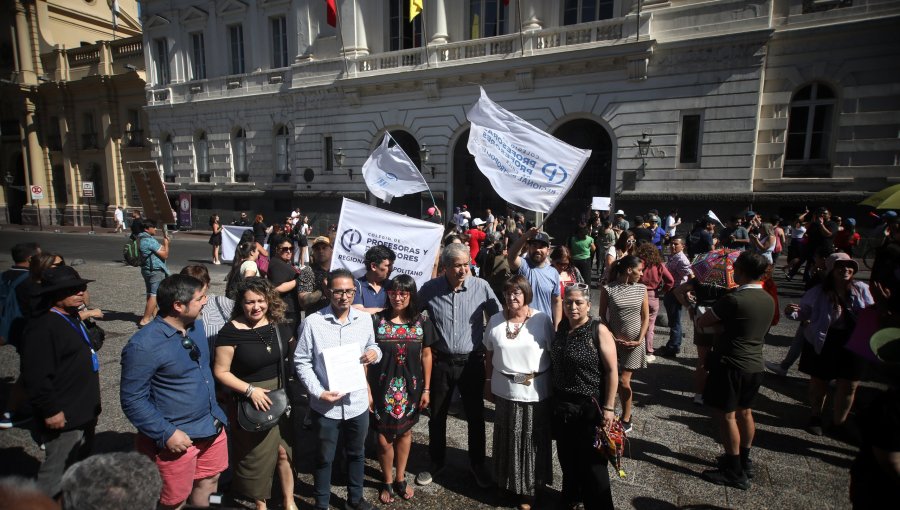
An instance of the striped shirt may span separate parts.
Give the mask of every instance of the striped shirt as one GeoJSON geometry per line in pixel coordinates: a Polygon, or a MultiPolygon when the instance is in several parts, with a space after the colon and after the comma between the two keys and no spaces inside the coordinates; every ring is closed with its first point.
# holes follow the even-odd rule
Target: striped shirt
{"type": "Polygon", "coordinates": [[[438,334],[438,340],[432,348],[436,351],[447,354],[466,354],[483,349],[482,343],[486,321],[486,317],[490,317],[500,311],[500,305],[493,291],[485,280],[469,275],[459,290],[452,290],[446,277],[440,276],[425,283],[419,293],[419,299],[432,318],[438,334]]]}
{"type": "Polygon", "coordinates": [[[340,323],[330,305],[317,312],[308,316],[298,327],[298,341],[294,359],[296,371],[309,392],[311,409],[330,419],[345,420],[353,418],[368,411],[368,391],[363,389],[350,392],[338,401],[333,403],[321,400],[320,395],[327,390],[328,382],[322,351],[329,348],[355,343],[360,346],[360,354],[370,349],[376,351],[378,357],[373,364],[379,363],[383,355],[376,343],[371,315],[351,307],[346,322],[340,323]]]}
{"type": "Polygon", "coordinates": [[[690,279],[692,272],[690,262],[683,251],[670,256],[669,260],[666,263],[666,267],[669,271],[674,279],[675,283],[674,286],[676,287],[685,283],[690,279]]]}

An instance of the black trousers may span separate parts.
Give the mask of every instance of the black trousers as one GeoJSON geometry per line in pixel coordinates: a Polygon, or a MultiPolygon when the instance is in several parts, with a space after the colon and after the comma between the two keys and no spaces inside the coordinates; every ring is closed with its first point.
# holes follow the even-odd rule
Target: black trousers
{"type": "Polygon", "coordinates": [[[447,417],[454,389],[458,387],[462,398],[468,429],[468,454],[472,465],[484,464],[486,445],[483,392],[485,380],[483,353],[471,353],[466,361],[454,361],[437,355],[433,364],[431,376],[431,416],[429,422],[429,452],[432,463],[444,464],[446,456],[447,417]]]}
{"type": "Polygon", "coordinates": [[[614,509],[606,458],[593,448],[594,426],[592,421],[580,418],[566,423],[560,417],[553,415],[554,436],[557,441],[557,452],[563,475],[562,492],[566,504],[582,501],[586,510],[614,509]]]}

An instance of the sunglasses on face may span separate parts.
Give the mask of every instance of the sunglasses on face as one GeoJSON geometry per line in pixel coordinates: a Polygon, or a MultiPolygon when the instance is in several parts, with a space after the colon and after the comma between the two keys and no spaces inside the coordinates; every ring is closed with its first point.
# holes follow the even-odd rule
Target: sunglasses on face
{"type": "Polygon", "coordinates": [[[355,289],[332,289],[331,292],[333,295],[339,298],[346,296],[347,297],[352,297],[355,293],[355,289]]]}
{"type": "Polygon", "coordinates": [[[281,252],[290,252],[294,249],[291,247],[280,247],[277,249],[281,252]]]}
{"type": "Polygon", "coordinates": [[[198,361],[200,357],[200,353],[199,348],[195,343],[190,337],[183,337],[181,343],[183,348],[190,351],[190,358],[194,361],[198,361]]]}

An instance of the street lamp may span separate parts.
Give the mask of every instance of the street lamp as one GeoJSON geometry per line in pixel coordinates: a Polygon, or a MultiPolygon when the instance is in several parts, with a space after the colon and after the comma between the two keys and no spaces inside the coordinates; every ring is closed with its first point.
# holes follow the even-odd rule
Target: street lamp
{"type": "Polygon", "coordinates": [[[637,140],[636,143],[638,147],[639,153],[642,159],[646,157],[649,153],[652,142],[652,140],[647,133],[643,131],[641,139],[637,140]]]}
{"type": "Polygon", "coordinates": [[[419,152],[420,160],[421,164],[423,165],[428,162],[430,153],[430,149],[427,146],[427,144],[423,144],[420,148],[419,152]]]}
{"type": "MultiPolygon", "coordinates": [[[[340,146],[334,154],[333,153],[334,161],[338,164],[339,169],[343,169],[343,165],[345,160],[345,154],[340,146]]],[[[351,180],[353,177],[352,168],[348,168],[348,176],[351,180]]]]}

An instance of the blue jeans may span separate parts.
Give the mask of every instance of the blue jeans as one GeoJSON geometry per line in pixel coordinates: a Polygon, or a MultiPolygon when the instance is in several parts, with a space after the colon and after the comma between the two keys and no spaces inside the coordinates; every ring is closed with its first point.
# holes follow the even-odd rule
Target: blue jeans
{"type": "Polygon", "coordinates": [[[682,307],[671,291],[665,295],[663,302],[667,314],[670,331],[670,338],[665,346],[674,351],[680,351],[680,347],[682,342],[682,323],[681,319],[682,313],[682,307]]]}
{"type": "Polygon", "coordinates": [[[348,501],[353,504],[359,503],[363,496],[364,466],[364,445],[369,423],[369,415],[368,410],[356,417],[343,420],[328,418],[314,411],[310,411],[312,418],[314,435],[318,442],[314,471],[314,495],[316,508],[329,508],[329,503],[331,492],[331,481],[332,465],[334,460],[339,433],[343,431],[344,435],[348,469],[348,501]]]}

